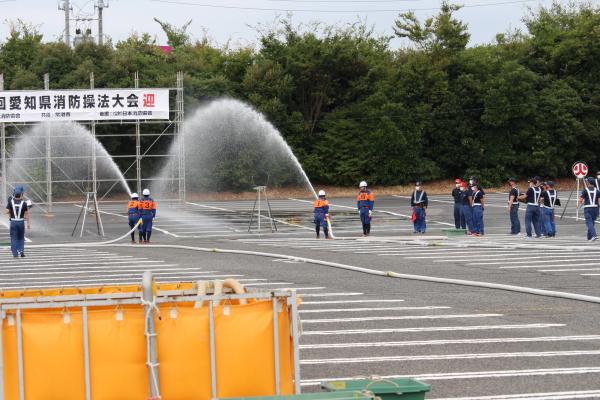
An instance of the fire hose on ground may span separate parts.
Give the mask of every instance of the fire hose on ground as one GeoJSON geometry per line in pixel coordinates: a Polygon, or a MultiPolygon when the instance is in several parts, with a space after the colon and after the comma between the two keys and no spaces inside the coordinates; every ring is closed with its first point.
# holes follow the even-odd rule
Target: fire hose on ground
{"type": "MultiPolygon", "coordinates": [[[[392,271],[386,271],[321,260],[282,254],[242,250],[197,247],[193,246],[164,244],[146,244],[142,248],[171,249],[187,250],[213,253],[234,254],[264,257],[275,259],[284,259],[297,262],[302,262],[317,265],[384,277],[427,282],[449,284],[508,291],[534,295],[566,299],[594,303],[600,303],[600,297],[585,295],[581,294],[526,287],[496,283],[467,280],[400,273],[392,271]]],[[[141,223],[141,218],[130,231],[118,238],[107,241],[95,243],[72,243],[31,245],[28,248],[82,247],[130,247],[130,245],[116,244],[134,232],[141,223]]]]}

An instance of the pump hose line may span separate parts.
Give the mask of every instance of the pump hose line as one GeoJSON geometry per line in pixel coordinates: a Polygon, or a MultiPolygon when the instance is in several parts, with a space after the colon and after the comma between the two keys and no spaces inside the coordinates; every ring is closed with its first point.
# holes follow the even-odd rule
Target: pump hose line
{"type": "MultiPolygon", "coordinates": [[[[217,253],[245,255],[287,260],[306,263],[378,276],[418,281],[448,284],[491,289],[522,293],[527,294],[566,299],[600,304],[600,297],[586,295],[574,293],[555,291],[511,285],[504,284],[448,278],[408,274],[399,273],[391,271],[385,271],[315,259],[272,253],[243,250],[211,248],[168,244],[147,244],[139,248],[172,249],[217,253]]],[[[94,243],[71,243],[30,245],[29,248],[81,247],[123,247],[132,248],[129,244],[117,244],[117,242],[129,236],[141,223],[141,218],[133,229],[122,236],[109,241],[94,243]]]]}

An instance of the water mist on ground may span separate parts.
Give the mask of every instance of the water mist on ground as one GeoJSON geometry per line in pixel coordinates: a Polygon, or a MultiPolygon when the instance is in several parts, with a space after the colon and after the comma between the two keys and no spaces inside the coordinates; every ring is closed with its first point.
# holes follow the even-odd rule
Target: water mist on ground
{"type": "MultiPolygon", "coordinates": [[[[176,155],[181,144],[180,140],[184,141],[185,166],[186,170],[186,194],[191,195],[198,193],[235,192],[251,191],[254,186],[261,185],[280,188],[295,188],[302,187],[316,197],[313,187],[299,162],[277,129],[261,114],[243,102],[232,99],[220,99],[198,109],[185,123],[185,132],[183,137],[176,138],[170,149],[170,154],[176,155]]],[[[172,157],[171,161],[164,166],[153,188],[156,196],[166,198],[175,198],[177,191],[178,162],[176,157],[172,157]]]]}
{"type": "Polygon", "coordinates": [[[48,136],[51,150],[51,163],[53,201],[68,200],[81,201],[85,199],[84,192],[92,191],[92,155],[94,150],[96,155],[97,194],[99,199],[108,194],[115,195],[121,193],[131,193],[127,183],[118,167],[100,142],[83,126],[73,123],[44,123],[33,127],[25,132],[15,143],[10,152],[10,158],[7,167],[8,180],[12,186],[20,184],[25,187],[27,197],[36,203],[45,202],[47,198],[46,175],[46,148],[48,136]]]}

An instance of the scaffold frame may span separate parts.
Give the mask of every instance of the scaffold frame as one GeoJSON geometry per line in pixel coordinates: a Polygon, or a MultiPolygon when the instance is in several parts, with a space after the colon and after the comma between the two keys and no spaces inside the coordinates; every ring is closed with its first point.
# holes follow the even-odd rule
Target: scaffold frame
{"type": "MultiPolygon", "coordinates": [[[[107,137],[135,138],[135,154],[127,154],[109,155],[113,159],[130,159],[131,161],[121,172],[132,190],[141,192],[146,183],[162,180],[170,181],[176,192],[175,198],[165,198],[164,200],[185,201],[185,145],[183,140],[184,126],[184,73],[180,71],[176,73],[175,86],[166,88],[170,93],[175,92],[175,107],[170,107],[168,120],[121,120],[99,121],[76,121],[80,125],[88,127],[93,138],[98,140],[107,137]],[[172,157],[176,158],[174,173],[166,178],[158,178],[144,175],[142,165],[144,159],[159,159],[169,161],[172,157]],[[180,137],[179,145],[175,154],[169,152],[148,154],[161,138],[170,136],[174,139],[180,137]],[[116,134],[96,134],[96,127],[102,125],[134,125],[136,131],[116,134]],[[150,124],[160,124],[166,126],[159,132],[144,133],[142,127],[150,124]],[[153,138],[149,145],[142,146],[142,138],[153,138]],[[135,167],[135,178],[127,178],[127,174],[135,167]]],[[[39,138],[46,139],[44,153],[27,159],[45,160],[45,181],[29,176],[28,180],[17,183],[28,185],[27,190],[34,193],[37,198],[43,200],[37,203],[44,212],[51,212],[54,204],[74,203],[72,201],[56,200],[53,195],[53,185],[59,183],[70,183],[85,197],[87,192],[97,193],[99,183],[113,182],[102,196],[98,196],[99,201],[105,200],[118,184],[120,180],[104,179],[97,179],[97,160],[104,157],[97,154],[94,145],[89,156],[67,156],[61,157],[53,156],[49,130],[39,138]],[[87,179],[56,179],[52,174],[53,167],[57,168],[56,160],[72,158],[87,158],[91,158],[91,168],[87,179]]],[[[8,198],[15,185],[7,175],[8,165],[19,158],[11,156],[9,142],[24,135],[24,129],[39,124],[35,122],[11,123],[0,123],[0,173],[1,177],[0,188],[4,202],[8,198]],[[13,129],[14,133],[7,136],[7,128],[13,129]]],[[[50,90],[50,74],[44,74],[44,90],[50,90]]],[[[4,88],[4,75],[0,72],[0,92],[10,92],[4,88]]],[[[133,78],[135,89],[139,88],[139,73],[135,72],[133,78]]],[[[90,90],[95,88],[94,73],[90,72],[90,90]]]]}

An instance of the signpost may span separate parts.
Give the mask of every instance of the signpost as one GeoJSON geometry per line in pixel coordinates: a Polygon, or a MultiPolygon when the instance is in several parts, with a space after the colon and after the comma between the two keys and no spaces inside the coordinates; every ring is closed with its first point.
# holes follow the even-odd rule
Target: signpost
{"type": "MultiPolygon", "coordinates": [[[[578,196],[580,189],[580,181],[584,179],[587,175],[589,170],[587,165],[585,162],[577,161],[572,166],[572,172],[576,179],[576,192],[578,196]]],[[[576,208],[576,222],[579,218],[579,208],[576,208]]]]}

